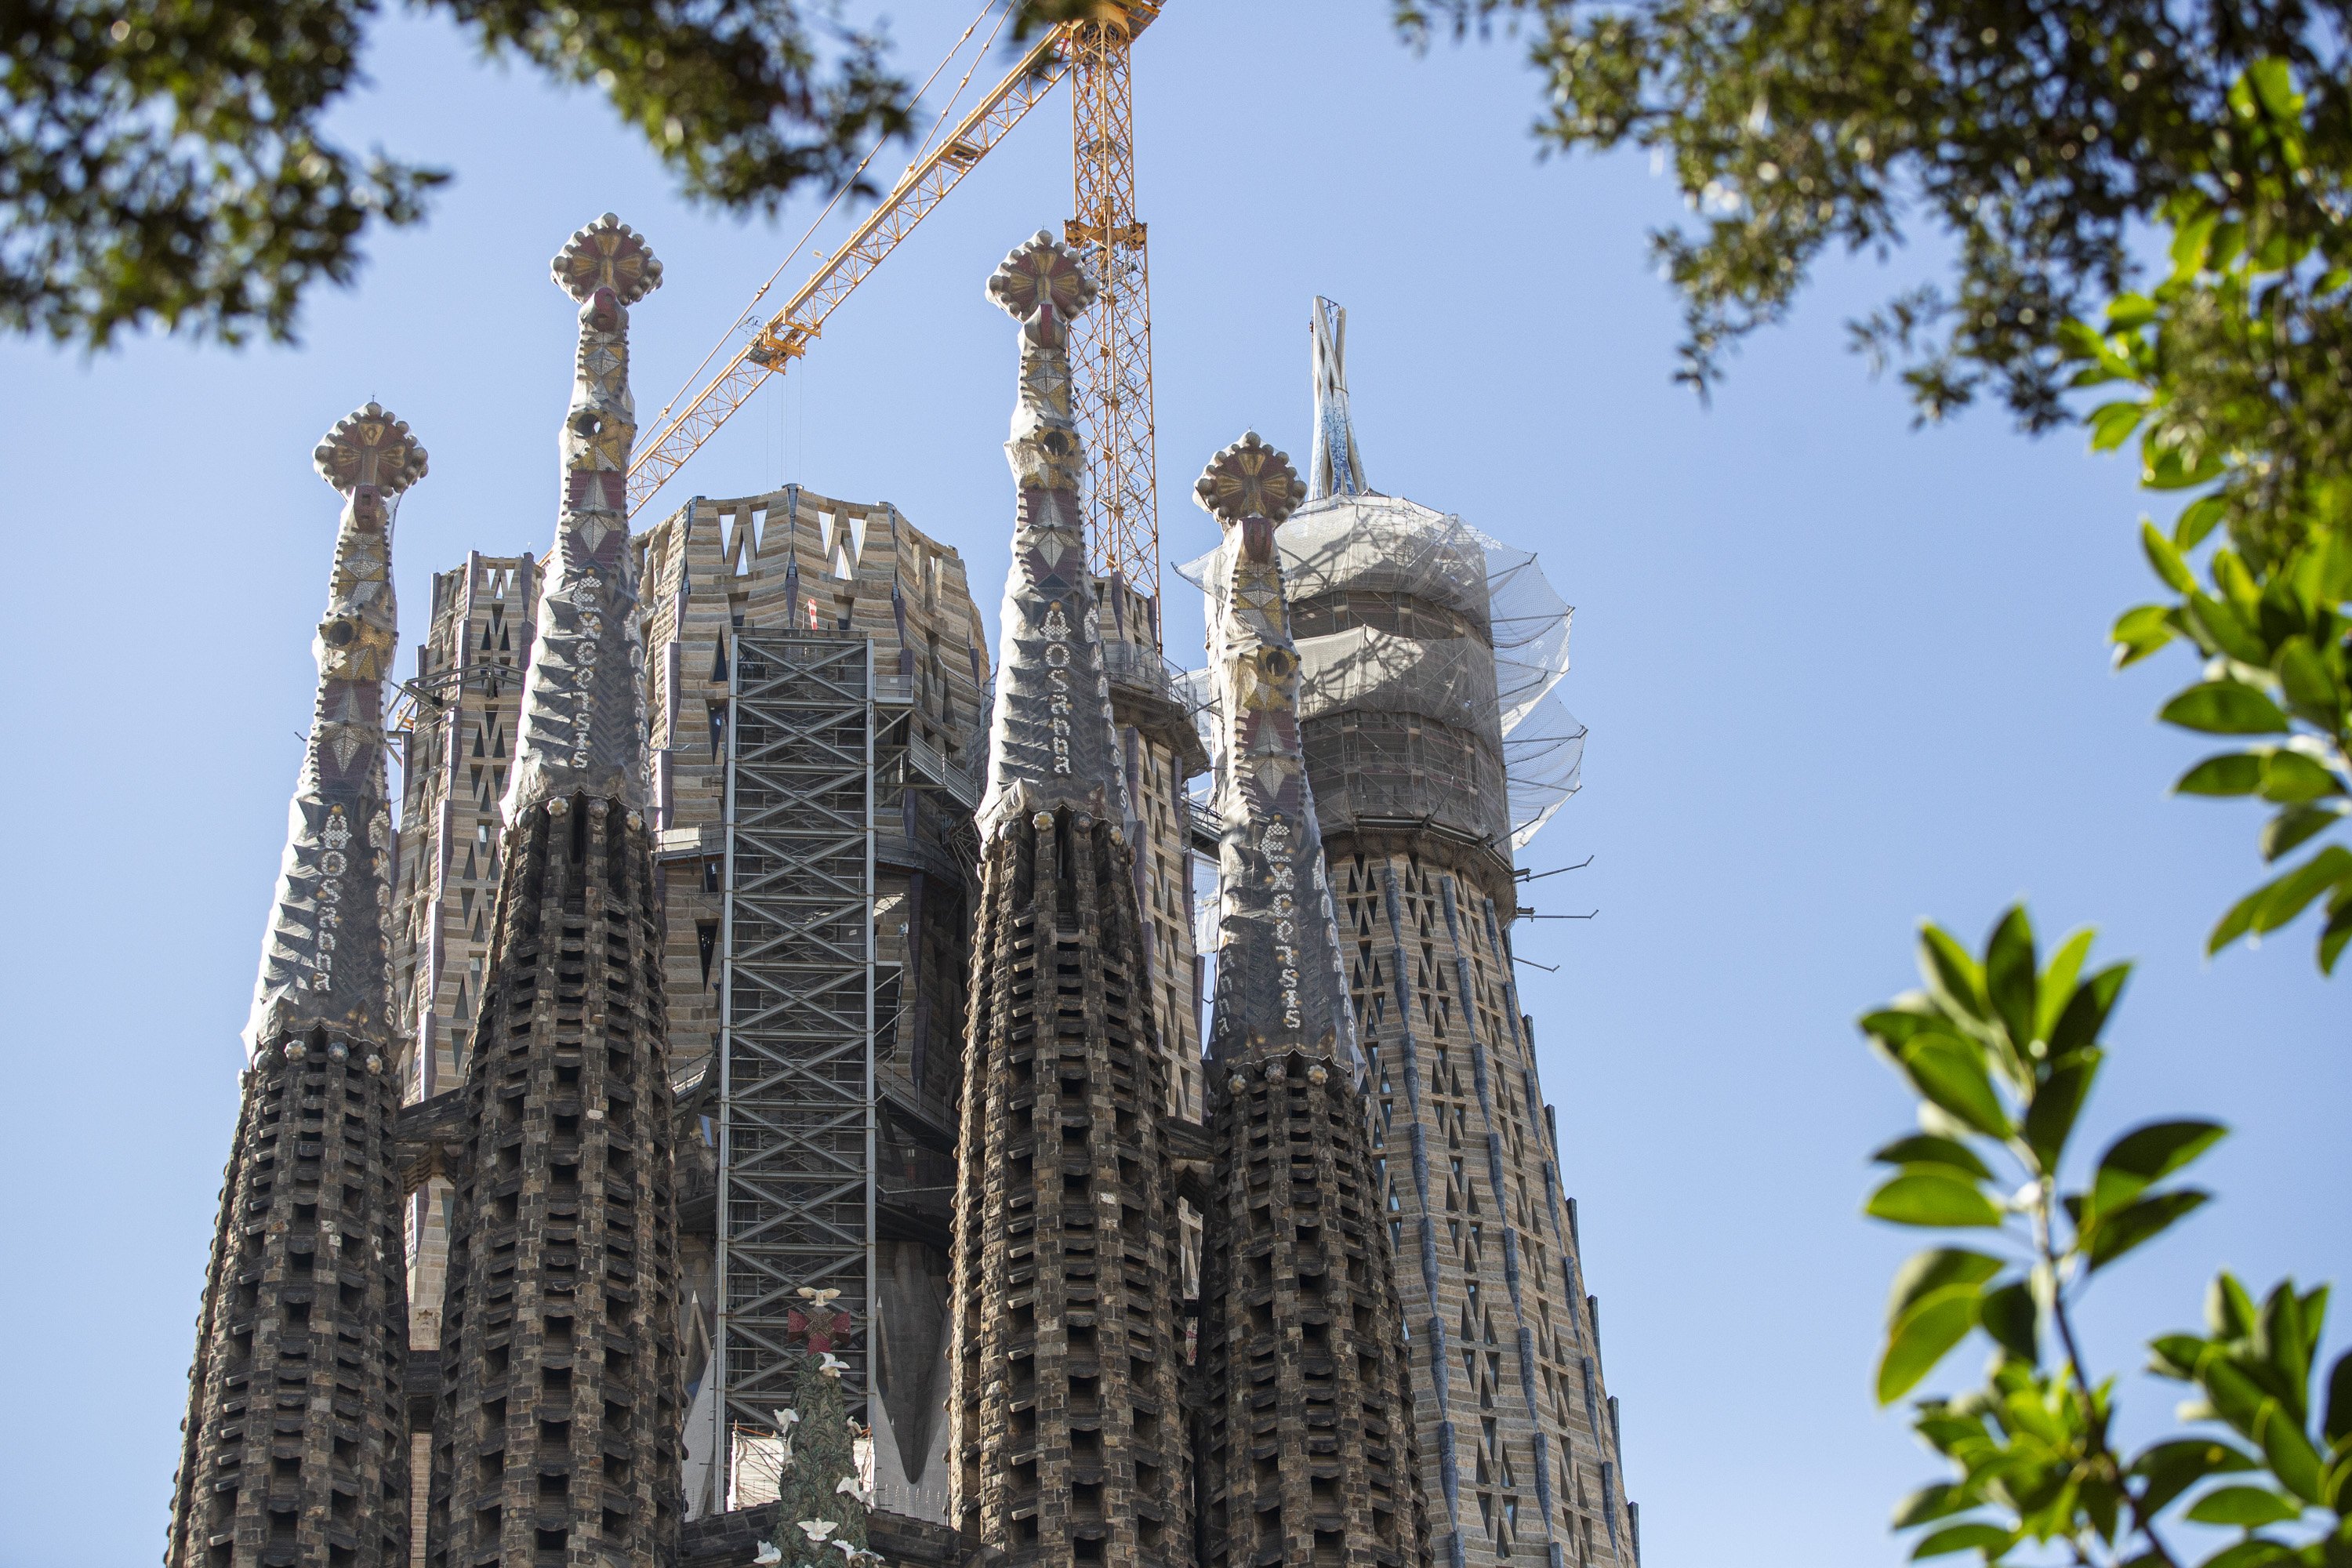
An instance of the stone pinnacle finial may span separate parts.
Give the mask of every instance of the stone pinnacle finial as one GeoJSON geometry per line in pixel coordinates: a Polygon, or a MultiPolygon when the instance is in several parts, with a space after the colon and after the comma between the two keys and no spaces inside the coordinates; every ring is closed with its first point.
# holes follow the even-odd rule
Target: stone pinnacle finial
{"type": "Polygon", "coordinates": [[[1226,525],[1252,517],[1260,517],[1276,525],[1289,516],[1305,498],[1305,487],[1286,454],[1267,444],[1254,431],[1246,431],[1241,439],[1217,453],[1194,486],[1196,501],[1226,525]]]}
{"type": "Polygon", "coordinates": [[[989,297],[1015,319],[1026,321],[1048,302],[1063,321],[1082,313],[1093,303],[1098,289],[1079,260],[1047,231],[1042,230],[1013,250],[986,283],[989,297]]]}
{"type": "Polygon", "coordinates": [[[414,439],[406,424],[372,402],[336,423],[314,451],[314,467],[322,479],[347,496],[362,486],[372,486],[387,494],[398,495],[427,474],[427,453],[414,439]]]}
{"type": "Polygon", "coordinates": [[[554,281],[577,301],[586,303],[600,289],[610,289],[624,306],[635,304],[661,285],[663,268],[643,237],[609,212],[575,233],[551,263],[554,281]]]}

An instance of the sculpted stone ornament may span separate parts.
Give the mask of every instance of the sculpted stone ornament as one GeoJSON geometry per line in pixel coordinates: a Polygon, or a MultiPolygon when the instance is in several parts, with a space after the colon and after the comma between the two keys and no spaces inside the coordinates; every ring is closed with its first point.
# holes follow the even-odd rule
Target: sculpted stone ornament
{"type": "Polygon", "coordinates": [[[574,234],[551,264],[552,278],[580,306],[573,395],[560,435],[562,487],[556,549],[539,604],[535,642],[520,721],[523,740],[503,805],[509,821],[541,800],[580,793],[639,808],[645,801],[642,675],[645,657],[638,615],[637,562],[627,540],[626,479],[636,426],[628,372],[628,308],[660,285],[663,268],[641,235],[609,213],[574,234]]]}
{"type": "Polygon", "coordinates": [[[372,402],[335,424],[312,454],[317,472],[344,496],[326,608],[312,645],[320,676],[303,767],[289,806],[289,833],[246,1038],[249,1056],[268,1041],[312,1026],[383,1031],[392,1025],[389,926],[393,841],[385,772],[383,685],[397,647],[396,609],[389,558],[397,498],[427,472],[427,458],[404,424],[372,402]]]}
{"type": "Polygon", "coordinates": [[[1253,429],[1215,455],[1194,487],[1196,501],[1223,522],[1236,522],[1254,517],[1277,526],[1306,499],[1306,488],[1286,455],[1265,443],[1253,429]]]}
{"type": "Polygon", "coordinates": [[[401,1377],[407,1341],[406,1293],[394,1143],[399,1080],[381,1068],[396,1038],[389,939],[394,845],[386,785],[383,685],[398,636],[389,556],[396,499],[426,473],[426,456],[403,423],[372,402],[335,425],[313,453],[318,473],[344,496],[327,605],[312,644],[319,671],[316,700],[246,1035],[247,1066],[199,1329],[166,1561],[168,1568],[207,1568],[215,1563],[343,1563],[353,1568],[404,1568],[410,1556],[405,1509],[347,1510],[346,1499],[405,1493],[410,1438],[401,1377]],[[326,1388],[313,1349],[333,1346],[335,1393],[265,1401],[257,1389],[326,1388]]]}
{"type": "Polygon", "coordinates": [[[997,691],[990,787],[978,814],[983,835],[1013,813],[1033,817],[1061,805],[1079,810],[1081,825],[1122,820],[1127,808],[1125,771],[1118,762],[1077,490],[1086,458],[1072,416],[1068,346],[1070,320],[1092,305],[1097,287],[1077,259],[1043,230],[1013,250],[988,280],[987,294],[1022,325],[1019,395],[1005,450],[1019,489],[1013,564],[1002,609],[1005,643],[997,691]]]}

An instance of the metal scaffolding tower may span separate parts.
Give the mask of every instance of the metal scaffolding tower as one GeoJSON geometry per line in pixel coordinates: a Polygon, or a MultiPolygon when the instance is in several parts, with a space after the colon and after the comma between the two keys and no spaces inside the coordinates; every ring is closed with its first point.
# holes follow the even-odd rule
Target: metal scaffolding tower
{"type": "MultiPolygon", "coordinates": [[[[838,1307],[870,1323],[874,1142],[874,658],[870,641],[743,631],[729,682],[719,1103],[718,1373],[725,1433],[744,1426],[768,1431],[788,1397],[787,1331],[803,1287],[840,1289],[838,1307]]],[[[842,1349],[850,1407],[861,1409],[871,1381],[864,1339],[842,1349]]]]}

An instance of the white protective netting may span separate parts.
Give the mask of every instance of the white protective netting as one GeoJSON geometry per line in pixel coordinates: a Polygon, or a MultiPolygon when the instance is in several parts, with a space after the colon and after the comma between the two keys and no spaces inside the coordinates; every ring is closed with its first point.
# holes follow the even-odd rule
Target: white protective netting
{"type": "MultiPolygon", "coordinates": [[[[1397,497],[1360,494],[1319,500],[1284,523],[1277,532],[1295,635],[1308,658],[1300,698],[1303,718],[1344,710],[1420,715],[1478,736],[1499,736],[1510,839],[1523,849],[1580,785],[1585,728],[1552,695],[1568,668],[1571,609],[1547,581],[1536,554],[1501,542],[1452,516],[1397,497]]],[[[1204,594],[1217,579],[1222,546],[1175,569],[1204,594]]],[[[1197,704],[1213,703],[1213,682],[1196,671],[1188,683],[1197,704]]],[[[1203,713],[1202,733],[1214,752],[1213,722],[1203,713]]]]}

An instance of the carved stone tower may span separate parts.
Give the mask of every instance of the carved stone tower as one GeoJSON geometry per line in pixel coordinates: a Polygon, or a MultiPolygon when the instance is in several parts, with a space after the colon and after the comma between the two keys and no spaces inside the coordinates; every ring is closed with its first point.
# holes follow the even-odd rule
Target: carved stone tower
{"type": "Polygon", "coordinates": [[[1393,1260],[1358,1084],[1360,1070],[1298,728],[1298,658],[1292,645],[1275,532],[1305,490],[1286,458],[1251,434],[1216,457],[1195,489],[1228,533],[1211,576],[1211,658],[1223,730],[1217,810],[1222,826],[1220,936],[1209,1069],[1214,1175],[1208,1220],[1201,1364],[1204,1426],[1201,1568],[1245,1568],[1270,1562],[1412,1568],[1427,1560],[1428,1539],[1393,1260]]]}
{"type": "Polygon", "coordinates": [[[981,805],[982,887],[964,1079],[953,1278],[952,1508],[968,1540],[1003,1551],[1007,1563],[1158,1568],[1191,1563],[1193,1543],[1172,1173],[1160,1126],[1169,1089],[1149,1009],[1125,797],[1076,493],[1085,459],[1070,415],[1068,321],[1091,303],[1095,289],[1076,259],[1043,232],[1013,251],[989,281],[989,295],[1021,323],[1020,397],[1007,449],[1019,489],[1013,560],[1003,606],[990,783],[981,805]]]}
{"type": "Polygon", "coordinates": [[[1530,1020],[1520,1009],[1507,929],[1516,904],[1488,559],[1483,538],[1454,517],[1368,489],[1348,413],[1343,311],[1320,300],[1315,304],[1316,488],[1279,541],[1301,670],[1301,729],[1367,1068],[1375,1142],[1412,1341],[1414,1409],[1436,1556],[1452,1568],[1488,1568],[1519,1557],[1566,1566],[1639,1562],[1638,1521],[1625,1498],[1614,1403],[1602,1389],[1596,1303],[1584,1290],[1573,1202],[1561,1192],[1554,1119],[1538,1089],[1530,1020]]]}
{"type": "Polygon", "coordinates": [[[680,1514],[676,1225],[660,922],[646,825],[637,567],[625,517],[625,479],[635,426],[627,377],[627,308],[660,283],[660,267],[640,237],[609,215],[574,235],[554,262],[555,279],[582,305],[574,390],[561,441],[563,482],[557,543],[541,594],[508,790],[489,963],[467,1078],[468,1153],[456,1176],[441,1358],[445,1386],[434,1429],[426,1560],[436,1568],[668,1564],[676,1559],[680,1514]]]}
{"type": "Polygon", "coordinates": [[[404,1262],[394,1148],[399,1096],[387,929],[394,850],[384,763],[383,683],[397,636],[389,556],[396,497],[425,473],[426,458],[401,423],[372,403],[336,426],[314,454],[320,475],[345,495],[328,606],[314,644],[320,672],[316,710],[297,789],[247,1038],[249,1058],[205,1297],[166,1562],[170,1568],[340,1563],[357,1568],[398,1568],[407,1561],[404,1262]]]}

